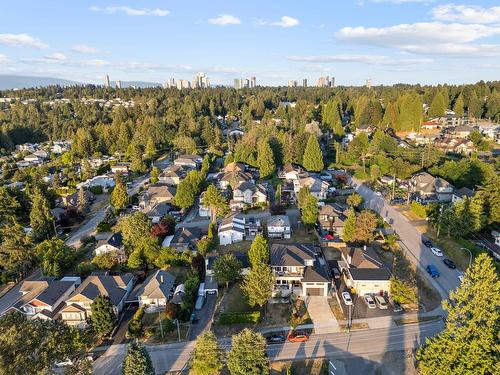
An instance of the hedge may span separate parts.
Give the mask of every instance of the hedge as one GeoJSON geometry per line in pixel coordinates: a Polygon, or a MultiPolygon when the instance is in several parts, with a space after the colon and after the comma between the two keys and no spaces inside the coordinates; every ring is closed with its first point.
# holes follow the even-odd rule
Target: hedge
{"type": "Polygon", "coordinates": [[[219,324],[226,324],[249,323],[258,323],[261,315],[259,311],[252,311],[250,312],[245,312],[225,313],[221,313],[219,319],[219,324]]]}

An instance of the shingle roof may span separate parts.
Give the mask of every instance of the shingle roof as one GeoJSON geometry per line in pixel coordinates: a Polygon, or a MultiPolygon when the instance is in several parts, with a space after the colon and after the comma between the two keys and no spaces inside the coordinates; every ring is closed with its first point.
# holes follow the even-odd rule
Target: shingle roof
{"type": "Polygon", "coordinates": [[[114,247],[118,249],[120,249],[123,243],[123,238],[121,232],[117,232],[112,234],[106,239],[98,241],[96,248],[97,248],[104,245],[109,245],[114,247]]]}
{"type": "Polygon", "coordinates": [[[350,267],[355,268],[379,268],[384,266],[380,259],[376,253],[373,249],[369,247],[365,250],[361,248],[350,247],[346,247],[341,249],[342,254],[347,260],[348,256],[351,258],[350,267]]]}
{"type": "Polygon", "coordinates": [[[305,268],[303,277],[302,282],[329,282],[330,280],[325,270],[318,264],[319,265],[314,264],[316,265],[312,267],[309,266],[305,268]]]}
{"type": "Polygon", "coordinates": [[[381,280],[385,281],[389,280],[391,276],[389,271],[384,268],[349,268],[349,271],[353,280],[381,280]]]}
{"type": "Polygon", "coordinates": [[[201,236],[201,231],[199,228],[193,227],[195,228],[183,228],[177,229],[172,239],[171,244],[189,244],[193,241],[199,239],[201,236]]]}
{"type": "Polygon", "coordinates": [[[272,215],[274,216],[270,216],[267,220],[267,225],[277,227],[290,226],[290,220],[288,216],[284,215],[272,215]]]}
{"type": "Polygon", "coordinates": [[[175,281],[175,276],[166,271],[162,270],[157,270],[156,272],[149,276],[138,290],[134,292],[134,296],[140,297],[141,296],[151,298],[167,298],[171,295],[172,291],[175,281]]]}
{"type": "Polygon", "coordinates": [[[126,292],[126,287],[133,278],[132,273],[126,273],[126,274],[114,276],[108,275],[97,275],[93,274],[86,278],[69,299],[70,301],[74,296],[81,295],[93,301],[97,296],[102,295],[108,296],[112,304],[116,306],[123,298],[126,292]]]}
{"type": "Polygon", "coordinates": [[[34,299],[38,300],[51,306],[65,294],[68,290],[70,288],[74,285],[75,281],[62,281],[54,281],[40,294],[34,299]]]}
{"type": "Polygon", "coordinates": [[[270,252],[270,262],[271,266],[305,266],[305,260],[316,260],[314,249],[312,245],[304,244],[272,244],[270,252]]]}

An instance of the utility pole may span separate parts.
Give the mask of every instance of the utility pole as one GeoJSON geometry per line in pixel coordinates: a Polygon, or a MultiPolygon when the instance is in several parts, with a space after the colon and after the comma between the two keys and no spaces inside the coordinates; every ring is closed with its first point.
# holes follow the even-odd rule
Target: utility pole
{"type": "Polygon", "coordinates": [[[395,194],[396,178],[396,173],[394,173],[393,189],[392,190],[392,199],[395,199],[395,194]]]}
{"type": "Polygon", "coordinates": [[[175,321],[177,325],[178,341],[178,342],[182,341],[180,339],[180,334],[179,321],[177,318],[175,321]]]}

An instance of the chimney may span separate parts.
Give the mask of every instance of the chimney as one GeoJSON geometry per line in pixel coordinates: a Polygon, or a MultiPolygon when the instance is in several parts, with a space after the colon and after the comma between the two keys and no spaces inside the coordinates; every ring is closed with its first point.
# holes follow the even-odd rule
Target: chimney
{"type": "Polygon", "coordinates": [[[160,284],[163,284],[164,280],[163,275],[160,275],[160,284]]]}

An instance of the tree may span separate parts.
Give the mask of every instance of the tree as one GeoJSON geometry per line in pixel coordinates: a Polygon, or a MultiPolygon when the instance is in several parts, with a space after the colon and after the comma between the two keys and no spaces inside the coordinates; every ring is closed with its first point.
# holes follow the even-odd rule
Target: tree
{"type": "Polygon", "coordinates": [[[96,297],[91,305],[91,320],[93,329],[99,337],[105,337],[109,335],[113,329],[116,321],[116,315],[110,300],[108,296],[100,295],[96,297]]]}
{"type": "Polygon", "coordinates": [[[62,271],[72,265],[71,264],[73,259],[73,250],[69,247],[65,245],[64,241],[58,238],[54,238],[41,242],[36,248],[36,253],[39,263],[44,275],[58,277],[62,276],[62,271]]]}
{"type": "Polygon", "coordinates": [[[18,211],[21,207],[21,206],[16,196],[10,192],[10,190],[6,187],[0,187],[0,225],[2,225],[16,221],[18,214],[17,216],[18,211]]]}
{"type": "Polygon", "coordinates": [[[301,188],[299,192],[299,206],[301,214],[301,219],[303,223],[307,226],[312,227],[317,221],[319,211],[318,207],[317,200],[310,192],[309,194],[309,189],[301,188]]]}
{"type": "Polygon", "coordinates": [[[123,364],[122,375],[154,375],[155,371],[149,354],[145,348],[140,342],[134,341],[129,346],[123,364]]]}
{"type": "Polygon", "coordinates": [[[242,264],[232,253],[227,253],[217,258],[214,262],[213,268],[214,276],[215,280],[220,284],[225,283],[228,288],[229,284],[237,280],[240,276],[242,264]]]}
{"type": "Polygon", "coordinates": [[[225,198],[217,188],[211,183],[203,194],[202,199],[203,206],[209,208],[211,212],[211,222],[214,223],[218,217],[224,216],[229,211],[229,207],[227,202],[225,198]]]}
{"type": "Polygon", "coordinates": [[[303,167],[309,171],[313,171],[320,172],[324,167],[323,160],[323,156],[317,137],[313,134],[311,134],[308,139],[303,158],[303,167]]]}
{"type": "Polygon", "coordinates": [[[258,155],[257,162],[259,169],[261,178],[266,178],[270,176],[275,172],[276,168],[273,152],[268,141],[266,140],[262,140],[259,145],[258,150],[258,155]]]}
{"type": "Polygon", "coordinates": [[[130,201],[130,198],[128,194],[125,182],[124,182],[122,177],[119,173],[115,175],[115,186],[112,192],[111,197],[111,203],[115,210],[117,212],[126,208],[130,201]]]}
{"type": "Polygon", "coordinates": [[[268,243],[266,239],[260,234],[258,234],[253,241],[251,245],[250,249],[248,253],[249,262],[252,268],[257,267],[262,264],[268,265],[269,263],[270,252],[268,243]]]}
{"type": "Polygon", "coordinates": [[[445,98],[443,91],[439,91],[435,96],[431,103],[431,104],[428,111],[428,115],[432,117],[439,117],[444,116],[446,110],[448,105],[448,98],[445,98]]]}
{"type": "Polygon", "coordinates": [[[154,142],[152,138],[150,136],[147,141],[145,151],[145,155],[147,159],[152,159],[156,153],[156,147],[154,142]]]}
{"type": "Polygon", "coordinates": [[[244,277],[241,287],[243,293],[247,296],[250,306],[254,306],[257,305],[261,307],[264,306],[272,295],[275,279],[270,266],[263,263],[259,263],[255,266],[252,266],[252,269],[249,274],[244,277]]]}
{"type": "Polygon", "coordinates": [[[105,270],[109,270],[116,266],[119,262],[119,255],[117,251],[109,251],[95,256],[92,260],[92,264],[96,266],[98,269],[105,270]]]}
{"type": "Polygon", "coordinates": [[[82,187],[78,190],[77,205],[77,210],[79,214],[83,215],[87,213],[89,204],[85,191],[82,187]]]}
{"type": "Polygon", "coordinates": [[[363,198],[360,194],[356,193],[352,193],[347,199],[347,201],[346,201],[349,206],[355,209],[357,209],[363,202],[363,198]]]}
{"type": "Polygon", "coordinates": [[[215,375],[219,374],[224,366],[224,360],[225,354],[223,349],[218,345],[217,338],[212,331],[206,331],[197,337],[192,356],[192,362],[191,371],[196,375],[215,375]]]}
{"type": "Polygon", "coordinates": [[[368,210],[364,210],[356,217],[356,227],[352,236],[351,241],[356,242],[369,243],[373,238],[373,233],[376,227],[377,223],[377,217],[372,211],[368,210]]]}
{"type": "Polygon", "coordinates": [[[15,222],[13,225],[3,227],[1,230],[0,257],[0,267],[9,271],[22,275],[28,271],[36,261],[33,245],[30,237],[26,235],[22,226],[15,222]]]}
{"type": "Polygon", "coordinates": [[[31,236],[35,242],[39,242],[50,237],[54,232],[54,218],[51,212],[49,203],[47,199],[39,188],[35,188],[32,203],[32,208],[30,214],[31,236]]]}
{"type": "Polygon", "coordinates": [[[409,304],[417,302],[417,295],[414,287],[413,287],[407,282],[397,277],[392,277],[390,281],[390,295],[394,302],[401,304],[409,304]]]}
{"type": "Polygon", "coordinates": [[[353,236],[356,229],[356,214],[354,210],[350,209],[344,222],[343,234],[342,237],[343,241],[347,243],[352,242],[353,236]]]}
{"type": "Polygon", "coordinates": [[[323,124],[330,128],[334,136],[338,138],[344,135],[342,124],[341,105],[337,99],[333,98],[325,105],[323,112],[322,119],[323,124]]]}
{"type": "Polygon", "coordinates": [[[85,349],[86,344],[84,335],[76,328],[70,327],[60,320],[29,319],[24,315],[17,312],[4,314],[0,318],[0,374],[4,375],[17,374],[49,373],[55,361],[59,361],[69,358],[74,358],[81,350],[85,349]]]}
{"type": "Polygon", "coordinates": [[[154,165],[151,171],[150,182],[153,183],[157,183],[159,180],[160,170],[155,166],[154,165]]]}
{"type": "Polygon", "coordinates": [[[423,375],[455,375],[494,374],[500,372],[500,361],[498,347],[498,326],[500,319],[500,282],[491,258],[486,254],[481,254],[476,259],[471,267],[466,270],[463,281],[457,290],[450,292],[450,298],[443,301],[443,308],[448,311],[444,330],[436,336],[426,340],[426,344],[417,351],[417,358],[419,362],[419,373],[423,375]]]}
{"type": "Polygon", "coordinates": [[[233,336],[231,349],[228,355],[227,366],[231,375],[265,375],[269,374],[269,361],[266,354],[266,342],[262,334],[258,333],[247,328],[246,328],[238,334],[233,336]]]}
{"type": "Polygon", "coordinates": [[[454,111],[456,116],[458,116],[462,117],[464,114],[464,102],[462,93],[460,93],[456,99],[453,107],[453,111],[454,111]]]}

